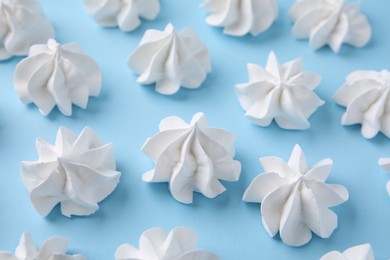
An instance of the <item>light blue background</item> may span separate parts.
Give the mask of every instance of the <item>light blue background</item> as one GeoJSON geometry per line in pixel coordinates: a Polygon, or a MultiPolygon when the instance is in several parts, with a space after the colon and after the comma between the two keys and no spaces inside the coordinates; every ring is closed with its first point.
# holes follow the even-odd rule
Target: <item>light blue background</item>
{"type": "Polygon", "coordinates": [[[138,246],[138,238],[145,229],[158,226],[169,230],[176,226],[188,226],[198,231],[199,247],[215,252],[223,259],[317,259],[330,250],[342,250],[361,243],[371,243],[378,260],[390,258],[390,197],[386,194],[385,184],[390,178],[377,164],[378,157],[390,157],[390,140],[380,134],[370,141],[361,136],[359,126],[345,127],[339,123],[344,109],[336,105],[331,98],[335,91],[342,85],[347,74],[358,69],[380,70],[389,67],[390,59],[390,1],[382,0],[363,1],[362,12],[368,16],[373,30],[372,41],[360,50],[345,45],[337,56],[327,48],[316,51],[311,50],[307,41],[296,41],[291,34],[291,24],[286,15],[293,0],[279,0],[280,12],[279,18],[269,30],[257,37],[248,36],[236,38],[224,35],[221,29],[208,26],[204,21],[207,13],[199,7],[202,1],[186,0],[161,0],[161,12],[155,21],[145,21],[135,32],[125,33],[117,29],[105,29],[96,25],[79,0],[42,0],[43,8],[57,33],[57,40],[62,43],[75,41],[99,63],[104,77],[102,94],[98,97],[90,99],[87,110],[75,108],[72,117],[65,117],[56,110],[47,117],[42,116],[34,105],[27,106],[21,103],[14,90],[12,82],[14,67],[22,58],[16,58],[0,63],[0,250],[14,251],[23,231],[30,231],[37,245],[53,235],[61,235],[68,238],[71,252],[84,254],[90,259],[102,260],[113,259],[116,248],[126,242],[138,246]],[[333,209],[339,215],[339,227],[329,239],[313,238],[311,242],[301,248],[293,248],[282,243],[279,238],[270,238],[262,227],[259,205],[246,203],[241,200],[244,191],[254,177],[263,171],[257,158],[272,155],[288,159],[295,143],[301,145],[311,165],[328,156],[334,160],[334,166],[328,182],[346,185],[350,193],[350,201],[333,209]],[[86,126],[92,127],[104,141],[114,143],[118,170],[122,172],[121,182],[115,191],[100,204],[100,210],[92,216],[65,218],[57,206],[47,218],[41,217],[34,209],[19,174],[19,165],[21,160],[36,160],[35,139],[41,137],[53,143],[59,126],[67,127],[78,133],[86,126]],[[160,120],[169,115],[177,115],[188,121],[200,110],[208,117],[210,126],[223,128],[236,135],[236,159],[242,162],[242,172],[239,182],[225,184],[227,191],[215,199],[209,199],[197,194],[192,205],[181,204],[171,197],[166,184],[150,184],[142,182],[141,175],[154,167],[150,159],[139,151],[146,138],[157,132],[160,120]],[[310,118],[311,128],[305,131],[285,131],[273,125],[265,129],[254,125],[245,118],[234,91],[234,84],[247,82],[246,63],[251,62],[264,66],[270,50],[275,51],[280,61],[284,62],[303,56],[305,70],[321,73],[323,79],[316,92],[326,103],[310,118]],[[193,29],[209,48],[213,69],[200,89],[194,90],[182,90],[174,96],[164,96],[154,92],[154,86],[141,86],[136,83],[136,77],[126,66],[127,56],[137,45],[145,31],[150,28],[163,29],[169,21],[179,30],[187,26],[193,29]]]}

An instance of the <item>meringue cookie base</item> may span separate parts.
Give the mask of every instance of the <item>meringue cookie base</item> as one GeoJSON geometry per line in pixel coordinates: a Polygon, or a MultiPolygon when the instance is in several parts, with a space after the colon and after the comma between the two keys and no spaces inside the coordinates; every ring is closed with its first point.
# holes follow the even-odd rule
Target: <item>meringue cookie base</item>
{"type": "Polygon", "coordinates": [[[133,33],[125,33],[117,29],[107,29],[97,26],[88,14],[80,1],[62,1],[40,0],[47,17],[57,29],[59,42],[76,42],[97,61],[103,73],[103,87],[99,97],[91,99],[86,110],[75,107],[71,117],[65,117],[55,109],[47,118],[41,115],[35,106],[26,106],[20,102],[12,86],[12,75],[19,57],[0,64],[0,250],[14,251],[23,231],[29,231],[38,247],[51,236],[67,237],[72,253],[81,253],[89,259],[103,260],[113,259],[116,248],[123,243],[138,244],[140,234],[151,227],[163,227],[167,232],[176,226],[187,226],[197,231],[200,246],[217,254],[223,259],[276,259],[290,259],[292,255],[298,259],[318,259],[328,252],[336,250],[341,252],[352,246],[364,243],[371,243],[377,259],[388,259],[390,255],[388,244],[390,233],[390,199],[386,190],[386,184],[390,177],[377,163],[380,157],[390,158],[390,141],[381,134],[369,141],[360,135],[360,126],[341,126],[340,120],[345,108],[336,105],[331,98],[344,82],[346,75],[358,69],[380,70],[389,68],[390,54],[388,50],[390,36],[386,31],[390,18],[387,13],[390,8],[388,1],[363,1],[362,12],[376,21],[373,25],[373,44],[360,49],[343,45],[338,56],[326,47],[317,51],[310,50],[307,41],[296,41],[291,34],[291,24],[286,15],[293,1],[278,0],[281,12],[278,19],[270,29],[257,37],[247,36],[238,38],[222,35],[221,29],[211,27],[204,22],[207,13],[199,7],[200,1],[187,1],[179,0],[161,1],[161,12],[158,19],[152,22],[146,21],[133,33]],[[272,240],[263,228],[258,204],[244,203],[241,198],[252,179],[263,171],[257,158],[274,155],[287,160],[295,143],[301,145],[310,165],[324,158],[331,157],[335,163],[328,182],[344,184],[351,194],[348,202],[332,209],[338,214],[338,227],[330,239],[325,240],[314,236],[311,242],[304,247],[292,248],[286,245],[277,237],[272,240]],[[65,218],[57,206],[47,218],[42,218],[33,207],[19,176],[19,164],[21,160],[36,160],[35,138],[40,137],[53,142],[59,126],[64,126],[79,134],[85,126],[90,126],[104,141],[113,143],[118,170],[122,172],[121,181],[116,190],[105,200],[101,202],[99,211],[88,217],[65,218]],[[139,150],[148,136],[154,135],[161,119],[174,114],[189,122],[197,111],[204,112],[212,126],[223,128],[235,135],[236,160],[241,161],[243,170],[239,182],[225,183],[227,191],[212,200],[196,193],[192,205],[184,205],[172,199],[165,183],[151,185],[142,181],[143,173],[153,168],[153,162],[139,150]],[[317,72],[324,77],[316,92],[326,103],[310,118],[311,128],[304,131],[289,131],[281,129],[274,124],[266,128],[253,125],[243,114],[234,89],[235,84],[247,81],[247,62],[264,65],[270,50],[275,51],[281,61],[287,61],[303,56],[305,70],[317,72]],[[156,93],[153,86],[143,86],[136,83],[136,77],[127,69],[126,58],[139,42],[146,29],[163,30],[170,21],[179,30],[189,26],[203,39],[211,54],[213,69],[200,89],[192,90],[181,89],[176,95],[168,97],[156,93]]]}

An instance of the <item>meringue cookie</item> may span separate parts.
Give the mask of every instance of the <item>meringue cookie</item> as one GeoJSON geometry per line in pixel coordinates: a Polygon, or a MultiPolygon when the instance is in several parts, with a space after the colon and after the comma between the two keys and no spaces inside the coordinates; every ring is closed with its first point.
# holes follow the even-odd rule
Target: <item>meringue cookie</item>
{"type": "Polygon", "coordinates": [[[211,13],[206,19],[206,21],[210,26],[224,27],[224,33],[229,35],[238,36],[242,36],[249,33],[255,36],[268,29],[278,17],[278,6],[276,0],[226,0],[222,1],[218,0],[206,0],[202,7],[211,13]]]}
{"type": "Polygon", "coordinates": [[[195,231],[186,227],[176,227],[168,234],[161,228],[153,228],[146,231],[141,235],[139,242],[139,249],[136,248],[128,244],[123,244],[116,250],[115,257],[116,260],[128,260],[132,259],[143,260],[162,260],[166,259],[177,260],[187,260],[191,259],[202,260],[219,260],[220,258],[213,253],[196,248],[197,240],[197,235],[195,231]]]}
{"type": "Polygon", "coordinates": [[[241,107],[246,111],[245,116],[255,124],[265,127],[270,125],[273,119],[277,123],[279,127],[287,129],[306,129],[310,127],[308,119],[324,102],[315,94],[313,90],[321,81],[321,76],[315,73],[302,71],[303,59],[297,59],[284,64],[279,63],[274,53],[272,51],[269,55],[266,69],[254,64],[248,64],[249,83],[241,84],[236,85],[236,90],[241,107]]]}
{"type": "Polygon", "coordinates": [[[72,103],[84,109],[86,108],[89,96],[98,96],[101,90],[102,78],[99,67],[95,61],[81,50],[79,46],[74,43],[61,45],[54,40],[50,38],[46,45],[33,45],[30,50],[29,56],[18,63],[15,70],[14,79],[14,87],[22,102],[27,104],[32,103],[36,104],[43,115],[48,115],[56,105],[63,115],[70,116],[72,113],[72,103]]]}
{"type": "Polygon", "coordinates": [[[341,123],[345,125],[362,124],[361,133],[366,138],[372,138],[377,135],[378,132],[381,132],[390,139],[390,97],[389,93],[390,89],[390,72],[386,70],[378,71],[357,71],[353,72],[346,77],[346,82],[336,93],[333,98],[338,104],[347,108],[346,112],[342,115],[341,123]]]}
{"type": "Polygon", "coordinates": [[[25,161],[21,162],[21,173],[22,179],[26,187],[30,194],[30,198],[38,213],[44,216],[48,215],[55,205],[61,203],[61,213],[69,218],[72,215],[90,215],[99,209],[98,203],[108,196],[117,186],[121,174],[116,169],[114,154],[112,144],[104,144],[92,129],[86,127],[78,137],[69,129],[61,127],[58,131],[55,145],[52,145],[43,140],[38,138],[36,142],[36,146],[39,157],[38,161],[25,161]]]}
{"type": "MultiPolygon", "coordinates": [[[[390,173],[390,158],[380,158],[378,162],[378,163],[386,172],[390,173]]],[[[388,181],[386,187],[387,191],[390,197],[390,181],[388,181]]]]}
{"type": "Polygon", "coordinates": [[[374,260],[374,254],[372,248],[370,244],[364,244],[356,246],[350,248],[346,250],[342,253],[337,251],[332,251],[323,256],[322,256],[320,260],[374,260]]]}
{"type": "Polygon", "coordinates": [[[348,3],[344,0],[298,0],[295,5],[291,8],[288,15],[294,23],[292,31],[294,36],[298,39],[309,39],[310,46],[316,50],[328,44],[333,52],[337,53],[343,43],[349,44],[355,47],[362,47],[368,43],[371,37],[371,28],[366,16],[360,13],[360,3],[348,3]]]}
{"type": "Polygon", "coordinates": [[[27,260],[31,259],[38,260],[86,260],[86,257],[79,254],[75,255],[70,255],[66,254],[67,248],[68,247],[66,238],[60,237],[54,237],[49,239],[44,242],[39,251],[38,252],[30,235],[30,234],[26,232],[22,234],[18,247],[16,249],[15,254],[8,252],[0,252],[0,259],[7,260],[27,260]]]}
{"type": "Polygon", "coordinates": [[[160,5],[159,0],[83,0],[84,3],[88,11],[93,17],[97,24],[106,27],[114,27],[118,26],[122,31],[129,32],[135,30],[141,23],[141,18],[149,20],[155,19],[160,10],[160,5]]]}
{"type": "Polygon", "coordinates": [[[156,163],[155,169],[147,172],[143,175],[144,182],[169,182],[169,188],[173,197],[180,202],[185,203],[192,203],[193,197],[193,191],[199,192],[209,198],[213,198],[220,194],[226,190],[219,180],[232,181],[238,181],[241,168],[240,162],[233,160],[234,154],[234,136],[224,130],[215,128],[209,128],[206,117],[203,113],[198,113],[194,115],[190,124],[185,123],[181,118],[173,116],[169,117],[162,120],[159,126],[160,132],[152,137],[147,139],[141,150],[156,163]]]}
{"type": "Polygon", "coordinates": [[[182,87],[194,89],[199,87],[206,77],[207,73],[211,71],[210,57],[206,47],[192,30],[187,28],[177,33],[172,24],[168,24],[163,32],[155,30],[147,30],[144,35],[139,45],[130,55],[128,59],[128,65],[131,70],[140,75],[136,81],[142,84],[149,84],[156,83],[156,91],[162,94],[170,95],[175,93],[182,87]]]}
{"type": "Polygon", "coordinates": [[[308,167],[303,153],[299,145],[296,145],[287,164],[279,157],[266,157],[259,159],[265,171],[265,172],[254,179],[244,193],[243,200],[249,202],[256,202],[261,203],[262,222],[269,235],[273,237],[279,232],[281,238],[284,243],[293,246],[300,246],[309,242],[312,236],[312,232],[323,238],[328,238],[337,226],[337,215],[328,208],[338,205],[348,200],[348,191],[344,186],[325,183],[331,169],[333,163],[331,159],[325,159],[319,162],[311,168],[308,167]]]}
{"type": "Polygon", "coordinates": [[[44,43],[50,38],[54,38],[55,34],[54,29],[45,16],[38,0],[0,0],[0,60],[5,60],[15,55],[27,55],[30,47],[34,44],[44,43]]]}

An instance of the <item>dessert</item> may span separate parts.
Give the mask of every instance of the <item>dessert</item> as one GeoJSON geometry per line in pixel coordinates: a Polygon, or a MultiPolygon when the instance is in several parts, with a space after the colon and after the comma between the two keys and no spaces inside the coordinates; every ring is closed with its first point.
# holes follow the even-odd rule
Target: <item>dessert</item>
{"type": "Polygon", "coordinates": [[[390,72],[386,70],[378,71],[368,71],[360,70],[351,73],[347,76],[345,84],[337,91],[333,97],[337,104],[346,107],[346,111],[343,115],[340,122],[344,125],[362,124],[361,133],[366,138],[373,138],[380,132],[381,132],[390,139],[390,98],[389,94],[390,88],[390,72]]]}
{"type": "Polygon", "coordinates": [[[139,45],[130,55],[128,59],[128,65],[131,70],[140,75],[137,80],[138,83],[145,84],[151,84],[156,83],[156,91],[162,94],[169,95],[176,93],[180,88],[180,86],[192,89],[200,87],[201,83],[205,80],[207,73],[211,71],[211,65],[209,53],[206,47],[192,30],[187,28],[179,32],[176,31],[172,24],[168,24],[164,31],[152,30],[147,30],[144,35],[139,45]]]}
{"type": "Polygon", "coordinates": [[[105,27],[114,27],[118,26],[122,31],[127,32],[135,30],[141,23],[141,19],[154,20],[160,11],[160,5],[159,0],[89,0],[83,0],[84,5],[86,6],[87,10],[92,16],[96,23],[105,27]]]}
{"type": "Polygon", "coordinates": [[[333,52],[338,53],[343,43],[349,44],[355,47],[362,47],[368,43],[371,37],[371,28],[366,16],[360,13],[360,3],[349,3],[345,0],[298,0],[291,8],[288,15],[294,23],[292,30],[294,36],[298,39],[309,39],[310,46],[314,49],[319,49],[326,45],[330,47],[333,52]]]}
{"type": "Polygon", "coordinates": [[[24,184],[30,194],[30,198],[33,205],[40,215],[45,216],[59,203],[61,204],[61,210],[62,214],[68,217],[72,215],[90,215],[99,209],[98,203],[108,196],[117,186],[121,174],[116,169],[113,147],[112,144],[104,144],[92,129],[88,128],[84,128],[80,135],[76,136],[71,130],[61,127],[58,131],[55,145],[52,145],[42,139],[38,138],[36,142],[36,147],[39,157],[37,161],[25,161],[21,162],[21,176],[24,184]]]}
{"type": "MultiPolygon", "coordinates": [[[[390,173],[390,158],[380,158],[378,162],[381,167],[387,172],[390,173]]],[[[388,181],[386,187],[387,191],[390,197],[390,181],[388,181]]]]}
{"type": "Polygon", "coordinates": [[[219,180],[232,181],[238,181],[241,169],[241,163],[232,159],[235,153],[234,148],[234,136],[224,130],[215,128],[209,128],[205,115],[202,113],[197,113],[193,117],[189,125],[179,117],[173,116],[167,117],[161,121],[159,126],[160,132],[150,138],[148,138],[141,150],[155,162],[155,169],[147,172],[143,175],[142,179],[147,182],[169,182],[169,188],[173,197],[180,202],[185,203],[192,203],[193,199],[193,191],[198,192],[209,198],[213,198],[220,194],[226,190],[219,180]]]}
{"type": "Polygon", "coordinates": [[[34,44],[44,43],[50,38],[54,38],[55,33],[53,28],[49,21],[46,18],[41,7],[39,0],[0,0],[0,61],[5,60],[15,55],[18,56],[27,55],[30,47],[34,44]]]}
{"type": "Polygon", "coordinates": [[[272,51],[269,55],[266,69],[254,64],[248,64],[249,83],[235,85],[239,103],[245,112],[245,116],[255,124],[265,127],[270,125],[274,119],[279,127],[286,129],[306,129],[310,127],[308,119],[324,102],[315,94],[313,90],[321,81],[321,76],[315,73],[302,71],[303,59],[297,59],[281,65],[272,51]]]}
{"type": "Polygon", "coordinates": [[[320,260],[374,260],[374,254],[372,248],[370,244],[364,244],[360,245],[349,248],[343,252],[342,253],[337,251],[332,251],[323,256],[322,256],[320,260]]]}
{"type": "Polygon", "coordinates": [[[60,237],[54,237],[47,240],[43,243],[39,250],[37,250],[30,234],[25,232],[23,233],[18,246],[17,247],[14,254],[10,252],[0,252],[0,259],[5,260],[26,260],[30,259],[43,260],[87,260],[84,256],[79,254],[75,255],[70,255],[66,254],[67,248],[68,247],[66,238],[60,237]]]}
{"type": "Polygon", "coordinates": [[[202,260],[216,260],[220,259],[217,255],[205,250],[197,249],[197,235],[195,231],[186,227],[176,227],[168,234],[161,228],[152,228],[144,232],[141,236],[139,242],[139,249],[136,248],[129,244],[122,244],[117,250],[115,254],[115,260],[122,260],[137,259],[140,260],[162,260],[166,259],[179,260],[187,260],[191,259],[202,260]]]}
{"type": "Polygon", "coordinates": [[[60,112],[67,116],[72,115],[72,103],[84,109],[86,108],[89,96],[98,96],[101,90],[102,78],[98,64],[93,59],[83,52],[77,44],[73,43],[61,45],[52,39],[48,39],[47,45],[33,45],[30,50],[28,57],[20,61],[15,68],[14,79],[14,86],[17,93],[22,102],[26,104],[33,103],[39,107],[39,111],[45,116],[49,114],[56,105],[60,112]]]}
{"type": "Polygon", "coordinates": [[[284,243],[293,246],[301,246],[307,243],[311,240],[313,232],[320,237],[324,238],[328,238],[337,227],[337,215],[332,211],[329,208],[343,203],[348,200],[349,195],[347,189],[341,185],[325,183],[333,164],[332,160],[328,158],[321,161],[316,164],[311,168],[308,166],[302,150],[299,145],[296,145],[288,162],[284,162],[281,158],[275,157],[268,157],[260,158],[260,162],[264,168],[265,172],[257,176],[250,184],[244,193],[243,200],[247,202],[252,202],[261,203],[261,212],[263,225],[269,235],[273,237],[279,232],[281,238],[284,243]]]}
{"type": "Polygon", "coordinates": [[[210,25],[220,27],[224,27],[224,33],[229,35],[238,36],[242,36],[248,33],[255,36],[263,32],[269,28],[278,17],[278,5],[276,0],[227,0],[223,1],[217,0],[206,0],[202,6],[206,10],[211,14],[206,18],[206,22],[210,25]]]}

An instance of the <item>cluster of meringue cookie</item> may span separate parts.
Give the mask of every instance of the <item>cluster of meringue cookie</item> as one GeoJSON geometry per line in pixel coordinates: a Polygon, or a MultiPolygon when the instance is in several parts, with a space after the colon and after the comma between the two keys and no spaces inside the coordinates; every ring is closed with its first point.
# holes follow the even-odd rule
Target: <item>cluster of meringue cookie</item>
{"type": "MultiPolygon", "coordinates": [[[[72,105],[86,108],[90,96],[99,96],[102,83],[102,77],[98,64],[76,44],[59,44],[54,39],[54,30],[45,17],[37,0],[25,1],[0,0],[0,61],[15,55],[29,55],[17,64],[14,76],[14,87],[23,104],[34,103],[45,117],[56,107],[63,115],[72,116],[72,105]]],[[[243,196],[243,201],[261,203],[262,224],[271,238],[278,233],[284,243],[293,246],[302,246],[310,241],[313,233],[322,238],[329,238],[337,226],[337,216],[330,208],[348,201],[349,191],[342,185],[325,183],[333,164],[332,159],[324,159],[312,167],[308,166],[300,146],[296,145],[287,163],[277,157],[267,157],[259,159],[265,172],[252,181],[243,196]]],[[[39,156],[38,161],[21,161],[21,175],[33,205],[41,216],[47,216],[59,203],[64,216],[94,214],[99,208],[98,203],[111,194],[118,185],[121,173],[117,171],[112,144],[103,143],[92,129],[86,127],[78,136],[68,129],[59,128],[54,146],[42,139],[37,139],[36,148],[39,156]]],[[[241,163],[235,159],[234,135],[222,129],[210,128],[203,113],[196,113],[189,124],[174,115],[161,120],[158,133],[145,141],[142,150],[155,164],[155,168],[145,173],[142,178],[144,182],[167,182],[173,198],[182,203],[192,203],[194,191],[212,199],[226,190],[221,181],[238,181],[241,171],[241,163]]],[[[282,64],[271,51],[265,68],[248,63],[249,82],[235,86],[239,102],[250,121],[261,126],[269,126],[274,120],[279,127],[286,129],[306,129],[310,127],[309,118],[324,103],[313,90],[322,82],[319,74],[303,71],[303,59],[298,59],[282,64]]],[[[210,56],[206,46],[190,28],[177,32],[171,23],[163,31],[147,30],[136,49],[128,57],[128,67],[139,76],[137,80],[141,85],[154,84],[157,92],[167,95],[175,94],[181,87],[193,89],[201,86],[211,69],[210,56]]],[[[327,45],[337,54],[344,42],[356,47],[366,46],[371,36],[371,29],[366,17],[360,13],[358,4],[351,4],[343,0],[298,0],[288,12],[293,24],[293,35],[299,39],[309,39],[310,47],[317,49],[327,45]]],[[[372,138],[380,131],[390,139],[390,71],[356,71],[347,76],[346,82],[334,96],[335,101],[347,109],[341,120],[344,125],[361,124],[363,137],[372,138]]],[[[224,28],[224,33],[235,36],[242,36],[249,33],[255,36],[269,29],[278,16],[277,0],[206,0],[202,6],[209,12],[206,21],[210,25],[224,28]]],[[[191,259],[218,260],[218,255],[196,248],[196,233],[188,228],[175,228],[168,235],[161,227],[145,231],[141,236],[138,249],[128,244],[120,245],[115,254],[116,260],[133,259],[191,259]]],[[[139,27],[142,19],[154,20],[160,11],[160,0],[83,0],[88,11],[98,24],[105,27],[117,27],[128,33],[139,27]]],[[[40,250],[36,250],[30,234],[24,233],[14,254],[0,251],[0,259],[86,259],[81,255],[66,255],[67,243],[64,238],[55,237],[44,242],[40,250]]],[[[320,259],[374,259],[372,248],[368,243],[348,249],[342,253],[333,250],[320,259]]],[[[390,159],[382,158],[378,163],[390,173],[390,159]]],[[[387,187],[390,196],[390,181],[387,187]]]]}

